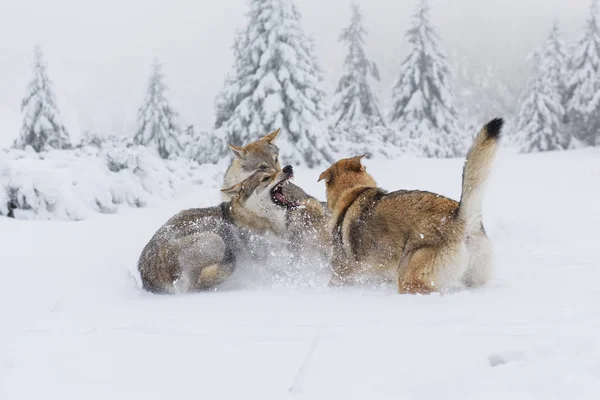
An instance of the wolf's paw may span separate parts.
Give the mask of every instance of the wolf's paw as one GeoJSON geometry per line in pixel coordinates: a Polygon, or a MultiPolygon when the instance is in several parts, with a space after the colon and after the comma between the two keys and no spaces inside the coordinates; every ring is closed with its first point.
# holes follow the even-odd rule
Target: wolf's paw
{"type": "Polygon", "coordinates": [[[331,278],[328,284],[328,287],[340,287],[346,285],[347,283],[346,281],[336,276],[335,276],[331,278]]]}

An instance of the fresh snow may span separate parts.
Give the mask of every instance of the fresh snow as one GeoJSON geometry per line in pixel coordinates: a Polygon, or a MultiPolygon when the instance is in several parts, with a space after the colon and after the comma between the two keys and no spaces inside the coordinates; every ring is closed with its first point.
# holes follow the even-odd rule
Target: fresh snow
{"type": "Polygon", "coordinates": [[[79,148],[68,150],[56,150],[38,153],[18,150],[0,151],[0,216],[13,216],[18,219],[86,220],[97,213],[114,213],[124,207],[141,207],[158,204],[208,181],[216,188],[221,187],[213,181],[223,176],[222,166],[211,164],[200,165],[195,162],[184,159],[162,160],[144,146],[126,146],[116,138],[106,139],[99,145],[94,144],[97,138],[91,137],[79,148]]]}
{"type": "MultiPolygon", "coordinates": [[[[417,296],[396,294],[393,285],[327,288],[327,274],[300,271],[293,274],[270,275],[257,266],[242,266],[217,291],[173,296],[148,294],[141,289],[135,263],[148,238],[172,215],[184,207],[216,205],[219,200],[219,177],[205,171],[204,183],[177,199],[140,209],[121,209],[115,214],[94,214],[86,221],[29,221],[0,218],[0,263],[4,284],[0,296],[0,398],[8,400],[41,398],[80,399],[252,398],[269,399],[301,398],[308,399],[364,398],[373,399],[598,399],[600,395],[600,259],[597,251],[599,218],[597,195],[600,191],[600,150],[591,149],[523,155],[502,152],[487,190],[483,221],[496,251],[495,276],[485,287],[443,295],[417,296]]],[[[445,160],[402,158],[395,161],[365,160],[368,169],[385,189],[423,189],[458,198],[463,159],[445,160]]],[[[296,169],[296,183],[322,199],[325,187],[316,181],[321,169],[296,169]]]]}

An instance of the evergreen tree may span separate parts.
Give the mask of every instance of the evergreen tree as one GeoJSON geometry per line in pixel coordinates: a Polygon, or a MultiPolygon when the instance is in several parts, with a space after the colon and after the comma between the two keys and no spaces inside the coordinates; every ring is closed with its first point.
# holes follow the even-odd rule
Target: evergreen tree
{"type": "Polygon", "coordinates": [[[570,78],[568,82],[568,118],[573,136],[580,140],[583,144],[592,145],[598,144],[600,127],[600,27],[598,17],[598,0],[592,0],[589,16],[585,26],[583,35],[576,45],[569,72],[570,78]]]}
{"type": "Polygon", "coordinates": [[[366,123],[370,126],[380,126],[384,124],[379,108],[378,101],[369,83],[369,78],[380,79],[377,65],[367,59],[364,49],[364,36],[367,32],[363,25],[363,18],[358,5],[352,3],[352,15],[350,25],[342,31],[339,40],[347,44],[348,52],[344,62],[345,72],[338,84],[333,103],[332,112],[333,128],[342,125],[351,125],[357,122],[361,124],[366,123]]]}
{"type": "Polygon", "coordinates": [[[178,114],[171,106],[166,97],[167,86],[164,82],[164,76],[161,70],[161,65],[156,59],[152,66],[152,70],[148,85],[145,101],[138,111],[138,128],[133,140],[134,144],[143,145],[155,149],[160,157],[165,159],[172,155],[176,156],[180,154],[182,150],[180,139],[181,131],[177,122],[178,114]]]}
{"type": "Polygon", "coordinates": [[[321,88],[322,74],[314,56],[313,43],[304,33],[300,24],[301,17],[292,0],[249,0],[248,24],[244,31],[239,32],[233,47],[235,60],[233,74],[227,77],[223,90],[216,99],[216,128],[226,130],[229,144],[244,145],[277,128],[282,128],[283,134],[278,141],[282,156],[289,163],[304,163],[309,166],[317,165],[324,161],[331,161],[325,133],[320,124],[325,116],[324,102],[325,94],[321,88]]]}
{"type": "MultiPolygon", "coordinates": [[[[465,132],[470,133],[478,132],[483,124],[489,120],[489,116],[498,114],[509,116],[517,115],[517,104],[522,87],[513,88],[514,80],[509,79],[500,71],[492,64],[477,65],[478,61],[487,61],[462,58],[455,54],[452,58],[454,62],[453,68],[454,74],[454,80],[457,88],[456,107],[460,116],[465,132]]],[[[515,132],[512,128],[515,119],[506,117],[504,127],[506,132],[515,132]]],[[[516,135],[509,135],[503,141],[503,145],[507,145],[516,135]]]]}
{"type": "Polygon", "coordinates": [[[553,25],[550,33],[542,50],[542,58],[548,73],[550,82],[557,90],[562,105],[565,106],[567,98],[567,84],[568,62],[567,52],[564,44],[560,36],[560,31],[558,21],[555,21],[553,25]]]}
{"type": "Polygon", "coordinates": [[[549,95],[560,104],[560,108],[556,109],[558,120],[560,123],[559,128],[556,132],[562,148],[568,148],[571,144],[571,135],[567,125],[568,120],[567,115],[567,85],[568,63],[567,53],[565,46],[560,37],[560,33],[558,21],[555,21],[541,53],[541,65],[542,73],[546,74],[545,78],[549,95]]]}
{"type": "Polygon", "coordinates": [[[439,37],[430,21],[428,0],[420,0],[417,11],[413,17],[406,35],[412,48],[409,55],[402,64],[400,76],[393,89],[392,98],[392,109],[389,117],[391,124],[399,136],[404,135],[427,157],[451,157],[463,155],[465,151],[464,132],[458,121],[457,112],[453,103],[454,97],[450,85],[450,68],[446,57],[439,45],[439,37]]]}
{"type": "Polygon", "coordinates": [[[521,138],[520,143],[520,151],[524,153],[564,149],[567,144],[562,133],[562,122],[565,110],[561,104],[561,97],[556,84],[555,56],[549,57],[546,45],[540,54],[536,52],[533,56],[534,60],[533,75],[520,102],[520,108],[518,116],[517,131],[521,138]]]}
{"type": "Polygon", "coordinates": [[[36,46],[34,52],[34,61],[33,66],[34,76],[27,88],[27,94],[22,101],[21,108],[24,113],[23,125],[19,137],[15,140],[13,147],[22,149],[29,145],[37,152],[52,148],[57,149],[71,148],[71,144],[68,132],[60,120],[59,111],[56,105],[54,94],[52,90],[52,83],[47,74],[47,66],[40,46],[36,46]]]}

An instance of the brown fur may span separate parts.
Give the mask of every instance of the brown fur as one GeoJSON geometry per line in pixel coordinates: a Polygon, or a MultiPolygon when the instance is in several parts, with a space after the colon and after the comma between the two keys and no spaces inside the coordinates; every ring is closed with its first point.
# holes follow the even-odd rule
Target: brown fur
{"type": "MultiPolygon", "coordinates": [[[[242,181],[256,171],[274,171],[278,172],[282,169],[279,158],[279,151],[277,147],[274,143],[279,134],[280,129],[278,129],[243,147],[240,147],[229,144],[229,147],[232,151],[234,157],[230,165],[225,172],[223,188],[228,188],[242,181]]],[[[223,198],[226,202],[228,198],[224,196],[223,198]]]]}
{"type": "Polygon", "coordinates": [[[496,150],[502,120],[493,120],[482,129],[468,155],[463,174],[463,194],[460,202],[429,192],[401,190],[389,193],[377,187],[376,182],[361,163],[362,156],[339,160],[320,175],[319,180],[326,180],[327,203],[332,215],[330,225],[333,235],[332,277],[331,285],[347,284],[367,275],[396,280],[399,293],[428,293],[448,289],[458,284],[473,286],[484,284],[488,277],[491,249],[481,221],[481,206],[484,183],[490,171],[496,150]]]}
{"type": "MultiPolygon", "coordinates": [[[[286,198],[300,204],[300,208],[289,211],[286,235],[290,238],[291,250],[298,256],[316,250],[325,258],[329,257],[329,253],[331,249],[331,235],[327,228],[327,222],[329,218],[329,213],[324,202],[320,202],[292,182],[288,182],[283,188],[283,192],[286,198]]],[[[233,185],[257,170],[280,171],[281,167],[279,156],[279,150],[275,143],[281,129],[278,129],[242,147],[229,145],[234,157],[224,176],[224,187],[233,185]]]]}

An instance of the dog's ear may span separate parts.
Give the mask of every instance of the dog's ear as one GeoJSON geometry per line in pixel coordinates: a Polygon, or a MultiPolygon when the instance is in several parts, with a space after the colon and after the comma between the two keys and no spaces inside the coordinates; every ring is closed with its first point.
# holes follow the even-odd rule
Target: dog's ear
{"type": "Polygon", "coordinates": [[[228,144],[228,146],[231,150],[236,158],[244,159],[245,157],[246,151],[244,148],[240,147],[230,144],[228,144]]]}
{"type": "Polygon", "coordinates": [[[279,128],[261,138],[261,140],[264,140],[268,142],[269,143],[273,143],[277,138],[280,132],[280,129],[282,128],[279,128]]]}
{"type": "Polygon", "coordinates": [[[221,189],[221,192],[225,193],[228,196],[233,199],[237,199],[241,195],[242,185],[243,184],[239,183],[227,188],[221,189]]]}
{"type": "Polygon", "coordinates": [[[320,175],[317,182],[320,182],[321,180],[325,180],[327,184],[331,177],[331,173],[329,169],[328,169],[326,170],[320,174],[320,175]]]}
{"type": "Polygon", "coordinates": [[[357,172],[361,172],[366,170],[366,169],[361,163],[361,159],[366,156],[365,155],[365,154],[358,156],[348,159],[347,163],[347,167],[352,170],[357,172]]]}

